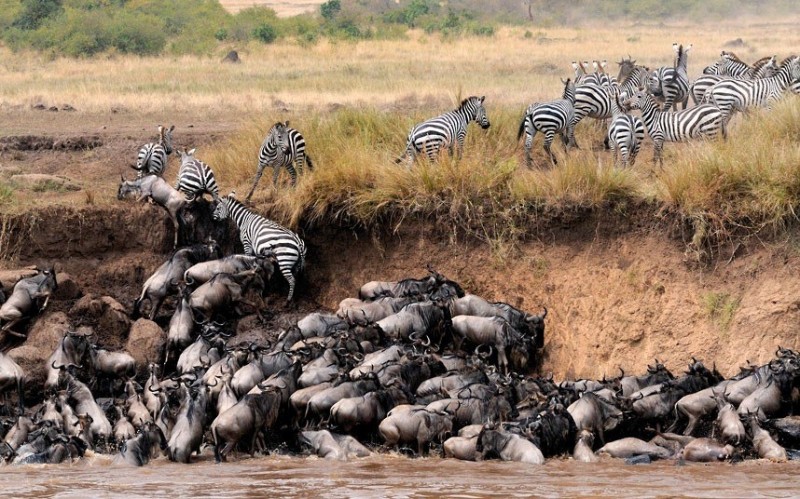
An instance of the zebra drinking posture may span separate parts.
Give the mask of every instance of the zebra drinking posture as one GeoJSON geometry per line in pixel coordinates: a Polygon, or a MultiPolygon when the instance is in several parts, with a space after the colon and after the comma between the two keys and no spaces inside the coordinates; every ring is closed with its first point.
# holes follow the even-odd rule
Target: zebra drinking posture
{"type": "Polygon", "coordinates": [[[645,136],[645,129],[642,121],[639,117],[629,114],[622,103],[627,94],[617,92],[612,101],[613,117],[608,129],[608,142],[613,154],[613,161],[617,165],[618,157],[618,152],[623,167],[634,166],[635,160],[645,136]]]}
{"type": "Polygon", "coordinates": [[[552,101],[544,103],[536,103],[529,105],[519,127],[517,141],[525,134],[525,160],[528,167],[532,165],[531,150],[537,130],[545,134],[544,148],[552,164],[556,165],[557,161],[550,148],[556,132],[560,132],[566,149],[575,142],[574,135],[574,123],[575,86],[571,80],[567,78],[565,85],[562,99],[552,101]]]}
{"type": "Polygon", "coordinates": [[[302,171],[303,165],[307,163],[309,170],[313,170],[313,164],[310,156],[305,154],[305,141],[301,133],[295,129],[289,127],[289,121],[275,123],[268,132],[260,148],[257,173],[250,191],[246,198],[248,202],[253,194],[265,168],[269,166],[273,167],[273,185],[276,186],[281,168],[285,167],[289,173],[292,187],[296,185],[298,171],[302,171]]]}
{"type": "Polygon", "coordinates": [[[167,166],[168,157],[173,151],[172,140],[172,136],[175,126],[171,125],[169,128],[159,125],[158,128],[159,135],[157,143],[148,143],[141,147],[138,153],[137,163],[134,169],[137,170],[137,178],[142,178],[144,175],[151,174],[162,176],[167,166]]]}
{"type": "Polygon", "coordinates": [[[674,67],[662,67],[655,71],[651,77],[649,89],[652,94],[664,100],[664,111],[671,111],[673,104],[679,103],[683,104],[683,110],[688,106],[689,86],[687,69],[688,59],[688,52],[693,48],[691,44],[685,48],[681,45],[674,43],[673,48],[676,54],[676,61],[674,67]]]}
{"type": "Polygon", "coordinates": [[[409,133],[405,152],[394,162],[399,163],[406,159],[410,168],[418,153],[425,153],[429,160],[433,161],[443,148],[447,148],[452,156],[455,148],[461,158],[468,125],[471,121],[475,121],[484,129],[489,129],[490,123],[483,104],[486,96],[478,97],[472,96],[463,100],[457,109],[415,125],[409,133]]]}
{"type": "Polygon", "coordinates": [[[183,193],[186,197],[187,201],[192,201],[205,193],[209,193],[216,203],[219,199],[219,189],[216,183],[214,173],[208,165],[194,157],[195,149],[192,149],[187,152],[182,151],[178,151],[181,158],[181,164],[176,184],[176,189],[183,193]]]}
{"type": "Polygon", "coordinates": [[[652,96],[640,88],[628,99],[623,104],[627,107],[633,109],[640,109],[642,113],[642,119],[654,144],[654,161],[663,166],[662,152],[664,141],[675,142],[685,141],[692,138],[705,137],[712,138],[721,132],[726,138],[726,132],[723,112],[714,105],[702,104],[692,108],[674,112],[662,111],[652,96]]]}
{"type": "Polygon", "coordinates": [[[246,255],[267,255],[270,251],[275,254],[280,271],[289,283],[289,292],[287,301],[292,301],[296,281],[293,271],[298,272],[303,270],[306,253],[306,247],[302,239],[295,233],[270,220],[252,212],[234,198],[233,191],[228,196],[221,198],[212,216],[213,220],[233,219],[239,229],[240,237],[246,255]]]}

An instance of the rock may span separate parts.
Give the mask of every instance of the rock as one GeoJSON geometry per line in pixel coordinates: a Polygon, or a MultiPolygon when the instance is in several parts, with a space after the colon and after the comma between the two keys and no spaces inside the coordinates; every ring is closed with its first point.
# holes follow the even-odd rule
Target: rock
{"type": "Polygon", "coordinates": [[[10,180],[19,184],[23,184],[27,187],[45,190],[53,190],[62,189],[75,191],[82,189],[68,178],[60,176],[45,174],[15,174],[10,177],[10,180]]]}
{"type": "Polygon", "coordinates": [[[228,53],[222,60],[223,63],[240,63],[242,59],[240,59],[237,51],[233,50],[229,52],[228,53]]]}
{"type": "Polygon", "coordinates": [[[166,333],[154,322],[144,318],[141,318],[134,322],[131,327],[127,343],[125,349],[135,359],[139,373],[143,373],[147,371],[149,362],[154,362],[161,363],[166,341],[166,333]]]}
{"type": "Polygon", "coordinates": [[[76,110],[72,105],[68,104],[63,104],[60,110],[72,112],[70,111],[76,111],[76,110]]]}
{"type": "Polygon", "coordinates": [[[121,349],[127,338],[131,323],[126,310],[119,302],[108,296],[98,297],[92,294],[88,294],[78,300],[69,312],[69,316],[84,324],[94,325],[97,343],[111,350],[121,349]]]}
{"type": "Polygon", "coordinates": [[[31,267],[26,268],[5,270],[0,270],[0,283],[2,283],[2,288],[6,296],[10,296],[14,286],[20,279],[33,276],[37,274],[37,271],[31,267]]]}
{"type": "Polygon", "coordinates": [[[46,377],[46,362],[55,349],[66,332],[71,329],[70,323],[67,315],[62,312],[55,312],[45,315],[37,320],[30,329],[27,341],[20,346],[9,351],[9,356],[19,364],[26,373],[26,386],[31,387],[41,387],[46,377]]]}
{"type": "Polygon", "coordinates": [[[52,299],[57,300],[71,300],[79,298],[82,294],[82,291],[70,274],[63,272],[57,272],[56,275],[58,286],[57,290],[52,294],[52,299]]]}

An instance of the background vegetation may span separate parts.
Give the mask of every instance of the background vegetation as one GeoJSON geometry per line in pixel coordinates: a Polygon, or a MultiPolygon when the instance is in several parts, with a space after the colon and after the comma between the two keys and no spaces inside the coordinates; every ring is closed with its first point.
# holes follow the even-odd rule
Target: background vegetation
{"type": "Polygon", "coordinates": [[[493,37],[501,25],[524,25],[536,28],[557,25],[595,25],[599,21],[637,20],[642,21],[743,19],[754,15],[769,16],[781,12],[791,12],[795,4],[789,0],[769,0],[757,3],[744,0],[685,0],[666,2],[659,0],[607,0],[564,2],[549,0],[455,0],[442,2],[437,0],[368,1],[362,0],[329,0],[322,4],[318,12],[280,19],[273,10],[261,7],[252,7],[232,15],[216,0],[0,0],[0,40],[15,51],[34,50],[53,55],[84,57],[102,53],[127,53],[140,55],[177,54],[211,55],[225,47],[254,43],[270,44],[284,37],[302,44],[315,44],[321,39],[404,39],[409,28],[448,37],[474,36],[493,37]]]}

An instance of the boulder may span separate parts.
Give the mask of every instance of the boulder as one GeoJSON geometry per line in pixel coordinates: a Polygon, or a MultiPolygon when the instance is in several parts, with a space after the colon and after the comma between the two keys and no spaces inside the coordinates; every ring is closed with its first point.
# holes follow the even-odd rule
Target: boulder
{"type": "Polygon", "coordinates": [[[52,299],[57,300],[73,300],[78,298],[82,295],[82,291],[70,274],[63,272],[57,272],[56,275],[58,286],[57,290],[52,294],[52,299]]]}
{"type": "Polygon", "coordinates": [[[69,316],[79,323],[94,326],[96,342],[101,345],[111,350],[121,349],[125,343],[131,326],[131,322],[124,307],[113,298],[106,296],[98,297],[92,294],[87,294],[76,302],[69,312],[69,316]]]}
{"type": "Polygon", "coordinates": [[[26,386],[41,388],[46,376],[46,361],[57,347],[65,332],[71,329],[69,319],[64,312],[53,312],[40,317],[32,326],[28,334],[28,339],[20,346],[9,351],[9,356],[17,362],[26,373],[26,386]]]}
{"type": "Polygon", "coordinates": [[[132,324],[125,349],[136,361],[137,370],[140,374],[146,372],[148,367],[148,362],[154,362],[161,363],[166,341],[166,333],[154,322],[144,318],[140,318],[132,324]]]}
{"type": "Polygon", "coordinates": [[[233,50],[232,50],[228,52],[228,53],[222,60],[223,63],[240,63],[241,61],[237,51],[233,50]]]}

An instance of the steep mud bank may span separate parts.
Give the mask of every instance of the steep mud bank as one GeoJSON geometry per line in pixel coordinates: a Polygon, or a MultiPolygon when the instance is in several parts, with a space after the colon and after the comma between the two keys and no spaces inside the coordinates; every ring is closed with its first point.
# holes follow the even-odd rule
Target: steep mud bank
{"type": "MultiPolygon", "coordinates": [[[[510,251],[493,251],[486,243],[446,235],[436,225],[410,221],[393,234],[371,236],[342,229],[307,230],[303,236],[309,246],[305,278],[300,283],[298,304],[288,310],[284,305],[285,287],[279,282],[270,302],[278,314],[269,327],[280,327],[300,313],[320,308],[333,309],[343,297],[354,296],[362,283],[373,279],[391,280],[424,275],[426,263],[463,284],[467,290],[493,300],[503,300],[529,311],[549,310],[543,372],[553,372],[556,377],[595,377],[617,373],[618,366],[640,372],[655,357],[676,370],[692,356],[717,365],[724,374],[732,374],[741,363],[766,361],[778,345],[800,349],[797,326],[800,315],[800,248],[791,242],[739,246],[733,259],[723,258],[711,266],[701,266],[685,252],[685,244],[661,230],[638,226],[628,218],[594,214],[540,234],[538,240],[523,242],[510,251]]],[[[2,243],[7,267],[52,261],[76,280],[85,294],[109,295],[129,306],[149,274],[166,258],[171,246],[171,228],[157,207],[127,205],[120,208],[48,209],[6,219],[2,243]]],[[[55,302],[51,311],[68,310],[74,304],[55,302]]]]}

